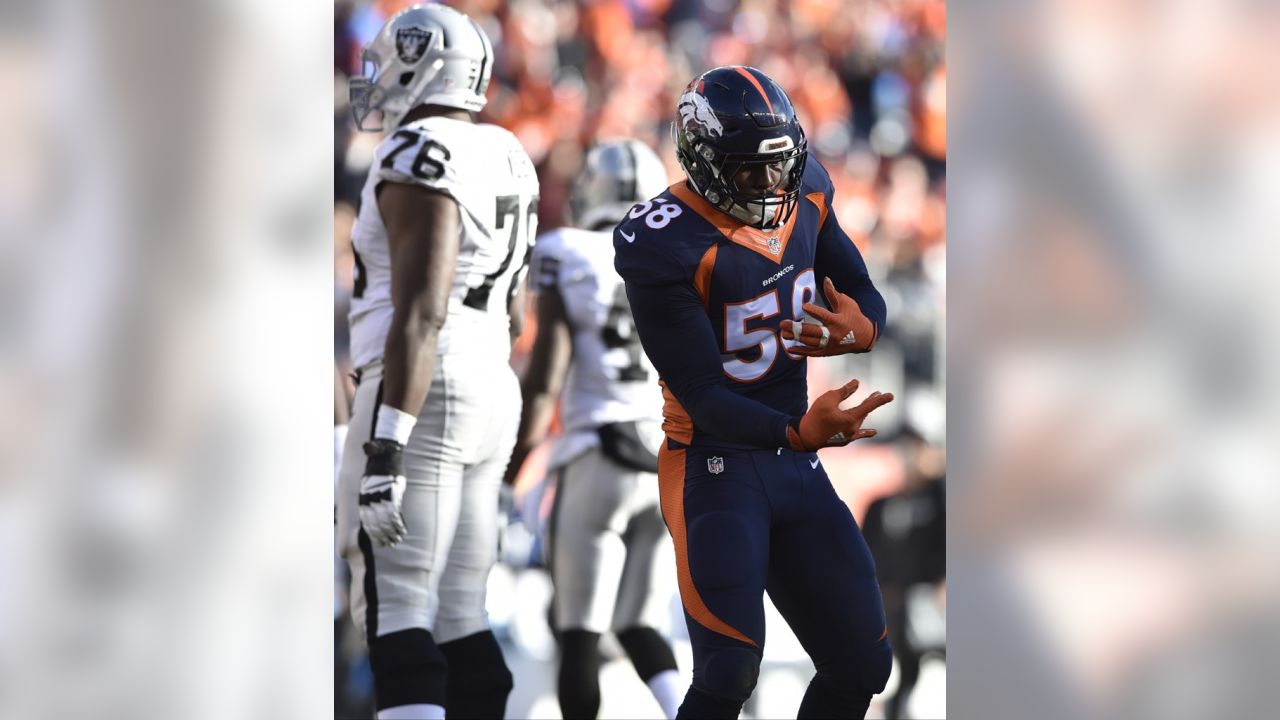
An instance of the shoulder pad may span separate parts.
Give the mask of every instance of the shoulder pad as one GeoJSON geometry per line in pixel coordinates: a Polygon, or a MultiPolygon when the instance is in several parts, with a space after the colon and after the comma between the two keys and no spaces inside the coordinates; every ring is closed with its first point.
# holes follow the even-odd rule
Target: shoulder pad
{"type": "Polygon", "coordinates": [[[824,166],[811,154],[806,162],[805,170],[802,180],[801,196],[816,192],[822,192],[827,199],[829,204],[834,191],[833,183],[828,172],[824,166]]]}
{"type": "Polygon", "coordinates": [[[646,214],[635,212],[645,204],[635,205],[613,232],[613,241],[615,253],[614,263],[616,271],[627,282],[642,285],[666,285],[690,280],[693,272],[687,271],[678,248],[681,233],[678,228],[669,225],[656,229],[646,224],[646,214]],[[664,232],[670,228],[671,232],[664,232]]]}
{"type": "Polygon", "coordinates": [[[697,267],[708,247],[722,239],[719,232],[669,190],[650,200],[633,206],[614,231],[615,268],[625,281],[645,285],[657,285],[691,282],[697,267]]]}

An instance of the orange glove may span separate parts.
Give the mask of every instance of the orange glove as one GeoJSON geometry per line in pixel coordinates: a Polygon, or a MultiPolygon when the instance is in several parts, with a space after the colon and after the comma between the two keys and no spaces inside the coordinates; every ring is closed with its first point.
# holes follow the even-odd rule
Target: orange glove
{"type": "Polygon", "coordinates": [[[858,389],[859,381],[855,378],[842,387],[823,393],[810,407],[796,426],[787,429],[792,449],[798,452],[810,452],[826,447],[842,447],[856,440],[873,437],[878,432],[873,429],[862,429],[861,425],[872,411],[893,401],[892,393],[874,392],[855,407],[846,410],[839,407],[840,403],[852,395],[858,389]]]}
{"type": "Polygon", "coordinates": [[[810,315],[820,320],[822,324],[793,321],[782,321],[781,326],[781,336],[786,340],[795,340],[798,336],[799,344],[787,351],[793,354],[811,357],[823,357],[849,353],[858,353],[870,350],[878,336],[878,329],[862,312],[857,302],[851,297],[836,290],[830,278],[824,278],[824,292],[833,311],[829,311],[812,303],[806,303],[801,307],[810,315]]]}

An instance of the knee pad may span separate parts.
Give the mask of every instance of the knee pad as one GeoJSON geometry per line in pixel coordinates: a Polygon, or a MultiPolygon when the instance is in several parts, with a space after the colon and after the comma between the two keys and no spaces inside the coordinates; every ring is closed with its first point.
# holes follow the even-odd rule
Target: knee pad
{"type": "Polygon", "coordinates": [[[499,694],[506,695],[513,688],[513,679],[492,631],[485,631],[439,645],[440,649],[448,662],[449,670],[448,689],[451,696],[457,693],[469,696],[499,694]]]}
{"type": "Polygon", "coordinates": [[[853,655],[841,660],[825,662],[818,667],[813,684],[822,686],[834,696],[839,696],[848,701],[867,699],[883,691],[891,672],[893,660],[892,649],[887,641],[880,641],[859,655],[853,655]]]}
{"type": "Polygon", "coordinates": [[[803,720],[831,718],[864,718],[873,694],[862,692],[859,681],[830,673],[819,672],[811,681],[797,712],[797,720],[803,720]]]}
{"type": "Polygon", "coordinates": [[[376,637],[369,647],[370,663],[374,676],[377,709],[417,704],[444,705],[446,697],[446,680],[448,669],[446,658],[434,641],[429,631],[422,629],[411,629],[376,637]]]}
{"type": "Polygon", "coordinates": [[[672,649],[655,629],[647,626],[636,626],[617,633],[618,640],[627,653],[641,679],[646,682],[658,673],[668,670],[676,670],[677,666],[672,649]]]}
{"type": "Polygon", "coordinates": [[[583,630],[566,630],[561,635],[561,659],[557,683],[558,694],[563,717],[573,720],[580,718],[595,718],[598,713],[600,701],[599,673],[600,669],[599,640],[600,634],[583,630]]]}
{"type": "Polygon", "coordinates": [[[677,713],[677,718],[694,718],[702,720],[737,720],[741,712],[743,701],[729,700],[712,695],[707,692],[696,687],[690,687],[685,696],[677,713]]]}
{"type": "Polygon", "coordinates": [[[867,655],[867,665],[865,669],[867,684],[864,689],[870,694],[877,694],[883,691],[890,676],[893,662],[893,649],[887,637],[875,645],[867,655]]]}
{"type": "Polygon", "coordinates": [[[505,716],[506,700],[513,686],[513,680],[496,640],[491,631],[486,630],[460,639],[441,644],[440,648],[449,662],[449,674],[447,686],[446,716],[452,720],[466,720],[472,718],[500,718],[505,716]]]}
{"type": "Polygon", "coordinates": [[[703,663],[699,686],[706,692],[718,697],[742,703],[749,698],[757,682],[760,664],[760,657],[756,651],[744,648],[726,648],[713,651],[703,663]]]}

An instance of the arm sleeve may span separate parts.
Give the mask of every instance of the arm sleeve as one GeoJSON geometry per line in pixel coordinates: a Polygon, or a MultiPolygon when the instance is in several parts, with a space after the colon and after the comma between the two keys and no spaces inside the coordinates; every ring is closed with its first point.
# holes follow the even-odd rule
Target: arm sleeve
{"type": "Polygon", "coordinates": [[[682,284],[651,286],[626,282],[626,288],[636,327],[645,351],[669,389],[682,404],[698,429],[726,441],[764,448],[789,447],[787,430],[792,418],[761,403],[732,392],[726,387],[718,344],[701,302],[692,286],[682,284]]]}
{"type": "MultiPolygon", "coordinates": [[[[830,277],[837,290],[853,298],[858,304],[863,314],[873,323],[877,337],[883,332],[887,317],[885,301],[871,279],[865,262],[859,250],[840,226],[833,208],[828,214],[819,232],[815,261],[815,268],[820,288],[825,277],[830,277]]],[[[824,294],[819,290],[820,297],[824,294]]]]}

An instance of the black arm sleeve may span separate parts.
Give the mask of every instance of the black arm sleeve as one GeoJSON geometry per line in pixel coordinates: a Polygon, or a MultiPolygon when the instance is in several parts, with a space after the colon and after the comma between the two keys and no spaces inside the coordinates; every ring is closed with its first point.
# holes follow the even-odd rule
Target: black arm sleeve
{"type": "Polygon", "coordinates": [[[626,288],[636,328],[645,351],[669,389],[684,407],[698,429],[722,440],[764,448],[789,447],[787,428],[792,418],[761,403],[732,392],[726,387],[717,340],[700,300],[691,286],[681,284],[653,286],[643,286],[628,282],[626,288]]]}
{"type": "Polygon", "coordinates": [[[858,304],[862,312],[875,326],[877,335],[883,333],[887,316],[885,302],[869,276],[866,264],[858,249],[840,226],[833,210],[828,215],[819,233],[815,261],[815,268],[819,286],[818,295],[823,297],[822,284],[823,278],[830,276],[837,290],[853,298],[858,304]]]}

